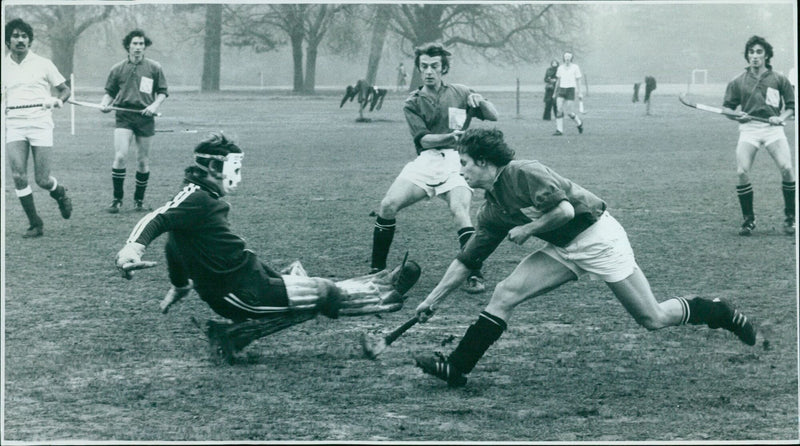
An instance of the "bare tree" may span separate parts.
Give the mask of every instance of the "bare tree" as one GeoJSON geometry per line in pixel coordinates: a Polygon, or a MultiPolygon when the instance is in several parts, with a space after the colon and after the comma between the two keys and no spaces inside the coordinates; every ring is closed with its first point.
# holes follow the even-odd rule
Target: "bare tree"
{"type": "MultiPolygon", "coordinates": [[[[404,4],[393,7],[390,29],[413,47],[428,42],[439,41],[448,46],[459,46],[468,47],[476,51],[488,60],[504,63],[540,61],[555,48],[572,47],[575,43],[575,37],[583,26],[583,7],[574,5],[540,4],[436,4],[404,4]]],[[[410,87],[421,85],[419,73],[415,70],[410,87]]]]}
{"type": "Polygon", "coordinates": [[[8,15],[22,18],[31,23],[35,30],[34,35],[35,39],[40,40],[50,47],[52,61],[62,74],[67,77],[73,73],[75,47],[82,33],[94,25],[107,19],[115,7],[109,5],[103,6],[45,5],[20,5],[7,8],[8,15]]]}

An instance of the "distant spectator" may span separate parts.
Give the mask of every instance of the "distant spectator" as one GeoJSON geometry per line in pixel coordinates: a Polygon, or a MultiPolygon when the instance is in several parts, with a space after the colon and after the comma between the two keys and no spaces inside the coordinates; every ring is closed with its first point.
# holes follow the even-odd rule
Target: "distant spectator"
{"type": "Polygon", "coordinates": [[[557,79],[556,74],[559,64],[558,60],[552,60],[550,65],[547,69],[544,77],[545,87],[544,99],[545,107],[543,116],[543,120],[551,120],[551,109],[553,114],[557,114],[558,109],[557,108],[556,100],[554,97],[555,86],[557,79]]]}
{"type": "Polygon", "coordinates": [[[397,68],[397,86],[396,91],[401,91],[406,85],[407,73],[403,63],[401,62],[397,68]]]}
{"type": "Polygon", "coordinates": [[[651,115],[651,94],[656,88],[656,79],[651,76],[645,76],[645,91],[644,102],[646,105],[646,115],[651,115]]]}

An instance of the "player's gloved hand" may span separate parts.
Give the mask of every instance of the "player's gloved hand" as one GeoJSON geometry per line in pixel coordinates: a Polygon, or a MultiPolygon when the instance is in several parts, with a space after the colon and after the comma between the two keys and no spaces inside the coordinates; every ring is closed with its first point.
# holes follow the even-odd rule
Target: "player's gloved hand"
{"type": "Polygon", "coordinates": [[[189,278],[188,284],[182,287],[177,287],[172,285],[163,299],[160,303],[160,309],[163,314],[167,314],[171,306],[189,294],[193,288],[193,281],[189,278]]]}
{"type": "Polygon", "coordinates": [[[420,323],[425,323],[433,315],[435,311],[432,305],[426,301],[422,301],[417,307],[415,311],[417,317],[420,323]]]}
{"type": "Polygon", "coordinates": [[[43,107],[47,109],[60,108],[64,105],[62,100],[56,97],[48,97],[50,98],[46,98],[43,102],[43,107]]]}
{"type": "Polygon", "coordinates": [[[122,277],[129,280],[132,279],[133,273],[135,270],[149,268],[155,266],[156,262],[141,261],[141,258],[146,248],[143,244],[132,242],[134,243],[127,243],[117,254],[115,264],[122,277]]]}

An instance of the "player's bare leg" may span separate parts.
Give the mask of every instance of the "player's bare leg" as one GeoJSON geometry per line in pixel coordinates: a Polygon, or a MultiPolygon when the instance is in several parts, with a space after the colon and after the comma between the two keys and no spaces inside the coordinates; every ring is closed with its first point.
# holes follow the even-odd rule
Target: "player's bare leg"
{"type": "Polygon", "coordinates": [[[126,159],[129,153],[134,135],[132,130],[123,128],[116,128],[114,131],[114,144],[115,152],[112,167],[113,201],[107,209],[108,212],[114,214],[119,213],[122,203],[122,199],[124,195],[124,183],[126,175],[126,159]]]}
{"type": "Polygon", "coordinates": [[[752,184],[750,182],[749,173],[758,149],[758,147],[744,141],[739,141],[736,150],[737,172],[738,182],[736,188],[738,198],[744,220],[739,231],[739,235],[750,236],[755,228],[755,217],[753,207],[753,202],[754,196],[752,184]]]}
{"type": "Polygon", "coordinates": [[[424,190],[407,180],[398,177],[392,184],[381,201],[377,214],[373,232],[373,238],[371,268],[370,272],[373,273],[385,269],[389,252],[394,236],[396,228],[396,215],[402,209],[427,198],[427,194],[424,190]]]}
{"type": "Polygon", "coordinates": [[[6,143],[6,154],[15,188],[15,192],[24,210],[29,221],[29,226],[23,236],[25,238],[33,238],[43,236],[43,222],[37,213],[31,189],[28,182],[27,170],[29,151],[30,153],[28,141],[18,140],[20,141],[11,141],[6,143]]]}
{"type": "Polygon", "coordinates": [[[559,95],[556,99],[556,109],[557,107],[556,116],[556,125],[557,129],[553,136],[559,136],[563,135],[563,122],[565,102],[564,98],[559,95]]]}
{"type": "Polygon", "coordinates": [[[65,219],[69,219],[72,212],[72,204],[71,200],[67,195],[66,187],[60,185],[57,179],[51,175],[50,169],[52,156],[52,147],[46,147],[32,146],[31,151],[33,156],[33,160],[35,180],[38,186],[48,191],[51,197],[57,202],[61,216],[65,219]]]}
{"type": "Polygon", "coordinates": [[[790,147],[787,140],[781,139],[767,145],[766,149],[773,159],[780,172],[782,181],[782,193],[784,201],[784,232],[788,235],[794,235],[796,229],[795,212],[796,181],[792,165],[792,159],[790,147]]]}

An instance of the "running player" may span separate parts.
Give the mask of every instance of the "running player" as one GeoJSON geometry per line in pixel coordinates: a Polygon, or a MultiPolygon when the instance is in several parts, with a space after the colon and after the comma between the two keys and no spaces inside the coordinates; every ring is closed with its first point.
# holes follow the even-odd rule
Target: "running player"
{"type": "Polygon", "coordinates": [[[425,372],[446,381],[453,387],[466,384],[466,377],[486,351],[503,334],[514,308],[527,300],[544,294],[587,273],[602,279],[637,323],[650,330],[685,324],[706,324],[711,328],[723,328],[733,332],[746,344],[755,345],[757,331],[747,318],[724,301],[679,297],[660,302],[656,301],[647,279],[637,264],[625,231],[606,209],[606,203],[595,195],[537,161],[514,160],[514,152],[505,142],[501,131],[494,129],[471,129],[464,134],[459,143],[462,174],[471,187],[485,189],[486,202],[478,214],[478,229],[464,249],[451,264],[443,277],[416,310],[421,322],[425,322],[433,313],[435,305],[450,293],[471,269],[478,268],[504,239],[522,245],[532,236],[547,242],[544,247],[526,256],[508,277],[497,285],[489,303],[476,322],[469,327],[456,349],[448,357],[429,355],[417,356],[417,365],[425,372]]]}
{"type": "Polygon", "coordinates": [[[569,52],[565,52],[563,56],[564,63],[559,66],[556,72],[557,81],[554,94],[557,108],[556,119],[557,129],[553,136],[559,136],[563,135],[563,127],[564,107],[569,107],[568,116],[576,123],[579,133],[583,133],[583,123],[580,117],[575,113],[574,106],[575,97],[582,101],[582,95],[580,81],[582,78],[582,74],[578,65],[573,62],[573,54],[569,52]]]}
{"type": "Polygon", "coordinates": [[[791,150],[782,125],[786,120],[794,115],[795,97],[791,84],[784,76],[772,71],[771,59],[773,55],[773,48],[763,37],[753,36],[746,42],[744,53],[748,66],[745,71],[732,80],[727,86],[723,106],[727,112],[734,112],[739,109],[740,117],[728,117],[740,122],[738,143],[736,149],[736,154],[738,181],[736,188],[744,221],[738,234],[745,236],[751,235],[755,228],[755,216],[753,206],[753,188],[749,177],[749,173],[756,154],[760,148],[764,147],[776,163],[782,179],[782,193],[784,201],[784,232],[788,235],[794,235],[796,226],[795,217],[795,205],[796,183],[792,165],[791,150]],[[750,117],[768,118],[769,123],[754,121],[750,117]]]}
{"type": "Polygon", "coordinates": [[[334,319],[340,314],[350,316],[396,311],[403,306],[403,295],[419,278],[419,266],[410,261],[402,267],[393,271],[335,283],[331,280],[296,274],[281,274],[259,259],[252,251],[246,249],[244,240],[232,232],[227,217],[230,206],[222,198],[236,189],[241,180],[242,150],[221,134],[213,134],[194,148],[195,165],[186,168],[184,187],[171,201],[144,216],[134,227],[126,243],[117,256],[116,265],[124,277],[130,279],[134,269],[145,264],[141,259],[147,246],[164,232],[169,233],[165,251],[171,286],[162,304],[162,313],[193,290],[218,314],[233,321],[233,325],[209,323],[209,340],[216,349],[212,353],[231,363],[234,353],[260,337],[274,332],[277,325],[281,329],[309,319],[319,312],[334,319]],[[238,332],[245,334],[232,343],[227,335],[238,332]],[[255,324],[250,321],[263,319],[263,323],[255,324]]]}
{"type": "Polygon", "coordinates": [[[150,175],[149,155],[155,130],[154,116],[158,113],[158,109],[168,95],[166,81],[161,65],[157,62],[145,57],[145,50],[153,44],[141,29],[135,29],[125,36],[122,43],[128,54],[127,58],[113,66],[107,79],[104,96],[101,101],[104,113],[111,112],[110,106],[143,110],[139,113],[122,111],[116,111],[114,138],[115,154],[112,165],[113,200],[107,211],[111,213],[119,213],[122,203],[126,173],[126,157],[133,141],[136,148],[137,167],[135,176],[134,211],[145,211],[143,202],[150,175]]]}
{"type": "Polygon", "coordinates": [[[71,199],[67,196],[66,189],[50,174],[52,154],[54,124],[51,110],[62,106],[72,93],[66,84],[65,79],[50,60],[36,54],[30,48],[35,36],[32,27],[20,18],[8,22],[5,27],[5,45],[9,51],[4,62],[3,79],[3,91],[8,107],[37,104],[42,106],[29,108],[9,109],[6,116],[5,146],[16,194],[19,199],[29,221],[29,227],[22,237],[33,238],[43,236],[43,222],[36,210],[32,190],[28,182],[27,166],[29,155],[33,157],[35,183],[43,189],[50,191],[50,196],[57,202],[61,215],[64,219],[70,218],[72,211],[71,199]],[[58,96],[51,96],[51,88],[56,90],[58,96]]]}
{"type": "MultiPolygon", "coordinates": [[[[456,224],[458,239],[462,248],[474,232],[469,213],[472,191],[459,174],[459,158],[454,145],[463,133],[461,129],[468,113],[479,119],[497,121],[497,112],[490,102],[464,85],[444,83],[443,76],[449,71],[451,54],[439,43],[428,43],[415,49],[415,65],[422,75],[423,86],[411,94],[405,102],[404,112],[418,157],[406,165],[390,187],[381,201],[374,227],[371,267],[373,272],[386,268],[387,258],[396,228],[396,217],[399,211],[424,199],[438,196],[447,202],[456,224]]],[[[467,279],[465,290],[472,293],[480,293],[485,289],[484,280],[479,269],[475,269],[467,279]]]]}

